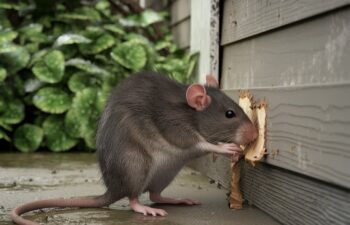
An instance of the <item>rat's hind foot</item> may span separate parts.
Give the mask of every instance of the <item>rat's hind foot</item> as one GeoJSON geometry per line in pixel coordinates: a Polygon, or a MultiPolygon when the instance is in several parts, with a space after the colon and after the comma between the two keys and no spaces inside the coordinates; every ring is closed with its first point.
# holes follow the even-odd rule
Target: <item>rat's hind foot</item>
{"type": "Polygon", "coordinates": [[[147,215],[158,216],[163,216],[167,215],[167,212],[165,210],[161,209],[153,208],[146,206],[143,205],[139,203],[137,198],[129,198],[129,203],[131,208],[136,212],[141,213],[146,216],[147,215]]]}
{"type": "Polygon", "coordinates": [[[163,197],[159,194],[154,193],[150,193],[150,200],[153,202],[157,203],[172,204],[177,204],[194,205],[199,205],[202,204],[198,201],[189,199],[175,199],[171,198],[163,197]]]}

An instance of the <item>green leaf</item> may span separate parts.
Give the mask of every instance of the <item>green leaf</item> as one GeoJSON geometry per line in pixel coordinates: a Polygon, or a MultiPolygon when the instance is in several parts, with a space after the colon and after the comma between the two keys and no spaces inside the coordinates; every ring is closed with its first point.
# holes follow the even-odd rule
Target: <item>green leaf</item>
{"type": "Polygon", "coordinates": [[[36,23],[32,23],[30,24],[25,26],[19,29],[21,43],[24,43],[25,40],[29,40],[36,43],[41,43],[48,42],[50,39],[47,35],[43,34],[43,25],[41,24],[36,23]]]}
{"type": "Polygon", "coordinates": [[[125,33],[125,31],[121,28],[118,26],[114,24],[107,24],[103,26],[105,29],[112,32],[120,35],[124,35],[125,33]]]}
{"type": "Polygon", "coordinates": [[[36,23],[32,23],[30,24],[25,26],[19,29],[20,34],[25,36],[29,38],[34,35],[36,35],[42,33],[43,29],[43,25],[41,24],[36,23]]]}
{"type": "Polygon", "coordinates": [[[42,87],[44,84],[43,82],[35,78],[29,78],[31,79],[27,79],[24,83],[24,88],[25,92],[30,93],[35,91],[42,87]]]}
{"type": "Polygon", "coordinates": [[[0,54],[11,53],[11,52],[18,51],[20,48],[21,50],[21,47],[10,42],[5,42],[1,43],[0,41],[0,54]]]}
{"type": "Polygon", "coordinates": [[[44,135],[42,128],[35,125],[29,124],[25,124],[16,129],[16,130],[14,134],[14,144],[16,148],[23,152],[31,152],[36,151],[39,147],[43,139],[43,133],[44,135]]]}
{"type": "Polygon", "coordinates": [[[34,54],[31,59],[28,65],[30,67],[31,67],[37,62],[41,60],[42,60],[42,58],[50,51],[47,49],[43,49],[35,53],[34,54]]]}
{"type": "Polygon", "coordinates": [[[114,38],[112,35],[108,34],[104,34],[96,40],[93,44],[89,45],[90,44],[81,45],[79,46],[81,51],[86,54],[96,54],[101,52],[111,47],[115,44],[114,38]]]}
{"type": "Polygon", "coordinates": [[[128,33],[125,37],[125,39],[128,41],[124,43],[128,43],[130,45],[151,45],[150,41],[145,37],[141,35],[134,33],[128,33]]]}
{"type": "Polygon", "coordinates": [[[197,53],[193,54],[191,54],[189,58],[188,67],[186,75],[187,80],[188,79],[190,79],[192,75],[197,63],[199,58],[199,54],[197,53]]]}
{"type": "Polygon", "coordinates": [[[38,108],[44,112],[56,114],[59,114],[64,112],[68,110],[71,105],[71,100],[68,94],[62,90],[58,88],[52,87],[45,87],[43,88],[42,88],[34,95],[33,100],[34,105],[38,108]]]}
{"type": "Polygon", "coordinates": [[[56,40],[54,46],[58,46],[74,44],[85,43],[91,43],[91,40],[87,38],[82,35],[76,34],[62,34],[64,35],[60,35],[56,40]]]}
{"type": "Polygon", "coordinates": [[[91,147],[94,140],[90,139],[95,136],[96,129],[97,127],[97,123],[100,113],[97,109],[96,103],[97,95],[97,90],[94,88],[87,88],[78,93],[73,100],[72,109],[73,111],[72,116],[74,115],[80,123],[80,137],[84,138],[86,143],[91,147]]]}
{"type": "Polygon", "coordinates": [[[110,3],[108,1],[104,0],[100,0],[100,2],[99,0],[95,6],[97,10],[98,10],[106,16],[110,16],[111,12],[110,9],[110,3]]]}
{"type": "Polygon", "coordinates": [[[131,15],[133,16],[129,16],[126,18],[123,17],[119,19],[119,22],[122,26],[127,27],[136,27],[141,25],[139,19],[140,18],[136,15],[131,15]]]}
{"type": "Polygon", "coordinates": [[[85,143],[88,147],[92,149],[96,148],[96,138],[95,140],[96,134],[96,126],[94,126],[90,124],[90,128],[88,129],[87,130],[85,136],[84,134],[84,139],[85,143]]]}
{"type": "Polygon", "coordinates": [[[39,43],[29,43],[25,45],[25,47],[28,51],[28,52],[32,54],[38,52],[39,48],[39,43]]]}
{"type": "Polygon", "coordinates": [[[77,74],[72,75],[69,80],[68,82],[68,86],[71,91],[74,92],[78,92],[88,87],[94,86],[97,87],[97,83],[100,81],[98,79],[88,74],[79,73],[75,73],[77,74]]]}
{"type": "Polygon", "coordinates": [[[64,56],[62,52],[57,50],[53,50],[44,56],[44,59],[36,62],[32,70],[35,75],[39,80],[50,83],[55,83],[59,82],[63,78],[65,65],[64,62],[64,56]]]}
{"type": "Polygon", "coordinates": [[[1,82],[5,80],[7,76],[7,72],[6,69],[0,66],[0,82],[1,82]]]}
{"type": "Polygon", "coordinates": [[[0,9],[8,9],[19,10],[23,10],[27,8],[29,6],[23,3],[0,3],[0,9]]]}
{"type": "Polygon", "coordinates": [[[11,141],[11,140],[6,133],[2,130],[0,130],[0,140],[3,139],[9,142],[11,141]]]}
{"type": "Polygon", "coordinates": [[[6,124],[16,124],[20,122],[24,119],[25,114],[24,110],[24,106],[22,102],[20,100],[16,99],[11,99],[11,101],[8,101],[6,105],[7,108],[6,109],[4,112],[0,113],[0,121],[6,124]]]}
{"type": "Polygon", "coordinates": [[[144,10],[141,14],[141,25],[144,27],[148,26],[154,23],[159,22],[163,20],[163,17],[158,13],[152,10],[144,10]]]}
{"type": "Polygon", "coordinates": [[[69,136],[65,131],[64,126],[64,122],[63,118],[59,116],[52,115],[46,118],[43,124],[43,128],[47,147],[52,151],[57,152],[67,151],[68,150],[75,146],[78,142],[78,140],[69,136]]]}
{"type": "Polygon", "coordinates": [[[135,45],[131,43],[125,42],[113,49],[111,53],[111,57],[118,63],[126,68],[131,69],[135,71],[142,69],[145,65],[147,60],[147,57],[146,52],[143,46],[139,45],[135,45]]]}
{"type": "Polygon", "coordinates": [[[4,97],[2,96],[0,96],[0,113],[5,111],[6,109],[6,101],[4,97]]]}
{"type": "Polygon", "coordinates": [[[10,80],[13,86],[14,90],[17,95],[22,97],[25,93],[24,88],[24,83],[20,76],[16,74],[14,74],[11,78],[10,80]]]}
{"type": "Polygon", "coordinates": [[[59,50],[63,53],[66,60],[70,59],[75,57],[78,52],[78,50],[76,46],[72,45],[63,45],[59,47],[59,50]]]}
{"type": "Polygon", "coordinates": [[[102,35],[106,33],[104,29],[101,28],[103,27],[97,26],[90,26],[86,27],[86,28],[83,33],[84,35],[85,36],[92,40],[94,40],[101,36],[102,35]]]}
{"type": "Polygon", "coordinates": [[[17,32],[9,30],[3,30],[5,31],[0,31],[0,43],[10,42],[16,38],[18,34],[17,32]]]}
{"type": "Polygon", "coordinates": [[[66,133],[70,136],[73,137],[77,138],[81,137],[81,125],[79,116],[76,109],[70,109],[65,115],[64,124],[66,133]]]}
{"type": "Polygon", "coordinates": [[[1,127],[6,130],[8,131],[12,131],[13,130],[11,125],[9,125],[5,123],[0,120],[0,127],[1,127]]]}
{"type": "Polygon", "coordinates": [[[71,59],[66,62],[66,66],[73,66],[86,72],[92,74],[97,74],[108,75],[109,73],[109,72],[101,68],[96,65],[92,64],[90,61],[79,58],[75,58],[71,59]]]}
{"type": "Polygon", "coordinates": [[[108,98],[111,91],[113,87],[106,82],[102,90],[98,91],[97,96],[97,98],[96,105],[99,112],[102,113],[104,109],[108,98]]]}
{"type": "Polygon", "coordinates": [[[9,18],[8,18],[5,10],[1,10],[0,8],[0,27],[1,29],[6,28],[11,28],[12,26],[10,21],[9,18]]]}
{"type": "Polygon", "coordinates": [[[61,13],[57,15],[57,19],[64,20],[75,20],[88,21],[92,21],[97,22],[101,20],[101,17],[98,11],[90,7],[80,7],[82,8],[77,8],[74,12],[70,13],[61,13]]]}
{"type": "Polygon", "coordinates": [[[92,117],[99,117],[98,112],[96,112],[96,107],[95,103],[96,103],[97,90],[94,88],[86,88],[77,93],[73,100],[72,106],[72,110],[73,109],[77,110],[78,116],[81,117],[81,120],[86,122],[88,120],[92,117]]]}

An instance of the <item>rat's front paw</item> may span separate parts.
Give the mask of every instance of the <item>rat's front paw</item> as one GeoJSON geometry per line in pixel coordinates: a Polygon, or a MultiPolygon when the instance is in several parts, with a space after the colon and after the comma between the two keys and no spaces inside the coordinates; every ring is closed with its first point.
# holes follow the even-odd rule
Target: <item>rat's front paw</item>
{"type": "Polygon", "coordinates": [[[223,154],[231,154],[239,157],[243,152],[239,145],[232,143],[220,143],[216,146],[218,146],[218,151],[216,152],[223,154]]]}

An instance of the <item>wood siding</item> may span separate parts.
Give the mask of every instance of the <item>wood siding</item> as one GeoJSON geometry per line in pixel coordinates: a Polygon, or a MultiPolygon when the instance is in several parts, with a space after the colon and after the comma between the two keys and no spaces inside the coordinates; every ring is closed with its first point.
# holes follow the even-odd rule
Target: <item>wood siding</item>
{"type": "Polygon", "coordinates": [[[350,3],[350,0],[295,0],[291,1],[289,0],[285,1],[277,0],[227,0],[224,2],[223,13],[222,36],[221,40],[223,45],[237,41],[251,36],[295,22],[341,7],[350,3]]]}
{"type": "Polygon", "coordinates": [[[349,62],[350,58],[350,8],[345,8],[335,12],[291,26],[285,27],[278,30],[261,35],[235,43],[223,46],[222,86],[224,89],[247,88],[274,87],[277,86],[299,86],[325,84],[350,82],[350,66],[349,62]]]}
{"type": "MultiPolygon", "coordinates": [[[[221,66],[221,86],[226,93],[235,100],[238,100],[238,90],[249,89],[256,99],[266,99],[268,104],[267,113],[267,147],[269,154],[255,169],[244,163],[241,184],[244,198],[285,224],[349,224],[350,218],[350,76],[350,1],[341,0],[327,1],[284,1],[272,0],[260,1],[224,0],[221,45],[222,51],[221,66]]],[[[193,165],[224,185],[229,187],[230,173],[230,163],[228,157],[219,157],[218,163],[211,162],[211,157],[207,156],[203,159],[195,161],[193,165]]]]}
{"type": "Polygon", "coordinates": [[[238,98],[237,89],[251,89],[256,98],[266,98],[269,105],[268,110],[268,126],[267,131],[268,147],[269,151],[279,151],[279,157],[273,159],[269,157],[265,162],[301,173],[339,185],[350,188],[350,121],[348,117],[350,113],[350,63],[350,8],[346,7],[328,14],[271,32],[235,43],[224,46],[223,53],[222,80],[222,87],[234,98],[238,98]]]}
{"type": "Polygon", "coordinates": [[[350,221],[350,191],[345,189],[340,189],[326,183],[296,174],[265,164],[261,164],[253,168],[247,164],[243,164],[241,188],[243,191],[243,196],[249,203],[254,205],[271,215],[283,224],[290,225],[328,225],[332,224],[343,225],[348,225],[350,221]]]}
{"type": "MultiPolygon", "coordinates": [[[[350,84],[344,84],[342,85],[331,85],[290,88],[273,88],[251,89],[253,96],[259,99],[264,98],[268,101],[267,118],[267,142],[268,156],[264,162],[313,177],[335,184],[350,188],[350,111],[350,84]]],[[[232,98],[238,100],[238,90],[225,91],[232,98]]]]}
{"type": "Polygon", "coordinates": [[[190,21],[191,1],[185,0],[177,0],[172,2],[170,6],[171,20],[171,28],[174,39],[174,40],[178,45],[181,48],[189,48],[190,44],[191,23],[190,21]]]}

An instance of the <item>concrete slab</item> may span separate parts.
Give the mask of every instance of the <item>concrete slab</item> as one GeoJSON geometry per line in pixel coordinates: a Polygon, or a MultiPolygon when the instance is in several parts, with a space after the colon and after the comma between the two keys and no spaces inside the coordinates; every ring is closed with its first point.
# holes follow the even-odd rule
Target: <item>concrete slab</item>
{"type": "MultiPolygon", "coordinates": [[[[209,183],[209,179],[188,168],[184,168],[169,187],[165,191],[164,195],[173,197],[197,199],[203,203],[199,206],[186,206],[156,205],[156,207],[164,209],[170,214],[165,217],[148,217],[132,212],[129,207],[126,199],[120,200],[107,208],[97,209],[49,209],[42,212],[32,212],[25,215],[26,217],[41,223],[50,225],[59,224],[94,224],[99,225],[122,224],[187,225],[208,225],[212,224],[219,225],[234,224],[245,225],[274,225],[278,223],[265,213],[254,207],[246,206],[243,210],[235,211],[229,209],[226,195],[228,191],[217,187],[217,185],[209,183]]],[[[7,225],[13,224],[8,216],[10,210],[19,204],[39,199],[63,197],[92,196],[102,194],[104,190],[94,155],[81,153],[49,154],[0,154],[0,224],[7,225]]],[[[152,204],[148,199],[147,195],[143,195],[140,200],[146,204],[152,204]]]]}

